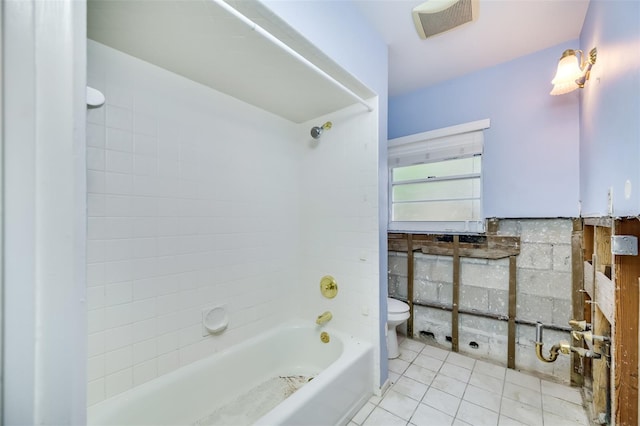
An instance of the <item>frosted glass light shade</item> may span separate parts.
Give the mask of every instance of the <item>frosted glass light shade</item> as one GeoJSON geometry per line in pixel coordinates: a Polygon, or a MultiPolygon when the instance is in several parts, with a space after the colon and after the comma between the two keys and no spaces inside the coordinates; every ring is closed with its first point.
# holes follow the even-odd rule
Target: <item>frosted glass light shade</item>
{"type": "Polygon", "coordinates": [[[554,86],[550,94],[553,95],[559,95],[571,92],[579,87],[578,83],[576,83],[576,80],[582,77],[583,72],[580,65],[576,52],[572,50],[568,50],[564,52],[562,57],[558,64],[557,72],[552,82],[554,86]]]}

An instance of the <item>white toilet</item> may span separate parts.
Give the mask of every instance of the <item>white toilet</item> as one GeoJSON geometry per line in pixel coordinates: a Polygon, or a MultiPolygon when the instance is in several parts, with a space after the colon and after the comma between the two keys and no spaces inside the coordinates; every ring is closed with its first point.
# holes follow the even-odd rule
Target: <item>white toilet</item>
{"type": "Polygon", "coordinates": [[[406,321],[409,317],[409,305],[399,300],[387,297],[387,309],[388,313],[387,318],[387,340],[388,358],[391,359],[396,358],[400,355],[398,345],[396,327],[406,321]]]}

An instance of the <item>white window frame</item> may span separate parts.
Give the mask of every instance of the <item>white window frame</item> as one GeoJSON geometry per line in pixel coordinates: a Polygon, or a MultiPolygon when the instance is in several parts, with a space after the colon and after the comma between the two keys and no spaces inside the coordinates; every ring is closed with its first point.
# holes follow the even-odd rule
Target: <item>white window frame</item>
{"type": "Polygon", "coordinates": [[[490,120],[486,119],[388,140],[388,210],[389,216],[388,230],[393,231],[407,232],[460,233],[484,233],[484,218],[482,210],[483,196],[483,173],[481,168],[480,219],[476,221],[393,221],[392,172],[393,168],[449,160],[459,158],[466,158],[478,155],[482,156],[484,143],[483,130],[490,127],[490,120]]]}

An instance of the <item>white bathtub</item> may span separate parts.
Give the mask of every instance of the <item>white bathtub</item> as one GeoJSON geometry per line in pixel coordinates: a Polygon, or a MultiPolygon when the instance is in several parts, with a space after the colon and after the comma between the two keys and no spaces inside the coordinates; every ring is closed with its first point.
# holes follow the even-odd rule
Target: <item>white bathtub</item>
{"type": "Polygon", "coordinates": [[[259,425],[345,425],[373,393],[373,350],[371,345],[326,327],[321,329],[313,324],[287,324],[207,358],[179,369],[93,406],[88,409],[88,425],[180,425],[209,424],[207,419],[222,407],[229,407],[243,395],[272,377],[301,375],[315,377],[275,407],[253,419],[225,418],[222,423],[229,425],[252,423],[259,425]],[[326,344],[320,341],[320,331],[327,331],[332,339],[326,344]]]}

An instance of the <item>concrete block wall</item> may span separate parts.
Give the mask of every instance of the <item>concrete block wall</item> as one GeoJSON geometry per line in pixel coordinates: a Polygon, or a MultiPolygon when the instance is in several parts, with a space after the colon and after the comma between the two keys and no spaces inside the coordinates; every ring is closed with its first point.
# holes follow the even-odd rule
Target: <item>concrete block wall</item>
{"type": "MultiPolygon", "coordinates": [[[[517,319],[566,327],[571,316],[571,245],[572,219],[508,219],[499,221],[498,235],[521,236],[521,252],[517,258],[517,319]]],[[[507,317],[508,311],[509,259],[492,260],[461,258],[460,309],[484,312],[507,317]]],[[[461,314],[459,320],[459,352],[507,365],[507,322],[493,319],[461,314]]],[[[414,301],[452,306],[452,277],[453,265],[451,257],[426,255],[415,253],[414,258],[414,301]]],[[[516,368],[568,382],[570,377],[570,361],[568,356],[561,356],[555,363],[549,364],[539,361],[535,354],[535,327],[518,323],[516,341],[516,368]]],[[[414,306],[414,338],[423,339],[450,348],[448,339],[451,335],[451,313],[442,309],[414,306]]],[[[389,296],[401,299],[407,299],[407,259],[405,253],[389,253],[389,296]]],[[[560,340],[570,340],[569,332],[544,330],[545,351],[560,340]]]]}

